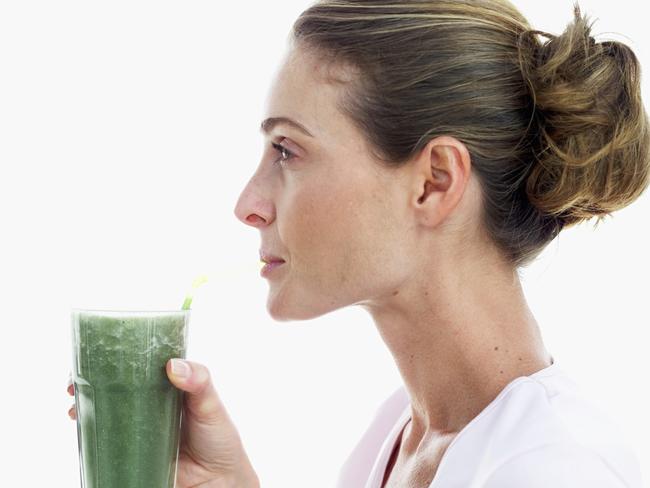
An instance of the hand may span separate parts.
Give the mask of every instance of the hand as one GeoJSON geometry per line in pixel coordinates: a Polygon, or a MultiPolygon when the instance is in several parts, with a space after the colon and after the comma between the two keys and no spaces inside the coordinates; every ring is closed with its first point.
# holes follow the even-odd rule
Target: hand
{"type": "MultiPolygon", "coordinates": [[[[167,377],[174,386],[185,392],[182,420],[177,476],[177,488],[188,488],[198,486],[209,488],[256,488],[261,485],[245,451],[237,430],[220,399],[211,381],[210,374],[206,367],[198,363],[182,360],[178,369],[175,364],[173,372],[171,359],[166,366],[167,377]],[[187,366],[187,375],[183,375],[183,363],[187,366]]],[[[74,404],[68,413],[72,419],[77,419],[74,404]]],[[[74,396],[74,387],[71,382],[68,386],[68,393],[74,396]]]]}

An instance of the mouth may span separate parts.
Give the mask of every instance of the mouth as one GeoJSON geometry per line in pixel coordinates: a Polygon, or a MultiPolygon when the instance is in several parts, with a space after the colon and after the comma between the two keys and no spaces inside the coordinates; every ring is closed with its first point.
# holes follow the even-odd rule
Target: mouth
{"type": "Polygon", "coordinates": [[[260,261],[261,261],[267,264],[279,263],[283,263],[286,261],[285,260],[277,256],[271,254],[263,250],[260,250],[260,261]]]}
{"type": "Polygon", "coordinates": [[[266,263],[265,264],[260,271],[260,275],[265,278],[270,276],[276,269],[282,266],[285,262],[285,260],[278,256],[276,256],[264,250],[260,249],[259,253],[260,255],[260,262],[266,263]]]}
{"type": "Polygon", "coordinates": [[[284,264],[285,264],[285,261],[281,260],[277,261],[264,262],[267,263],[261,268],[260,273],[261,276],[266,278],[270,276],[274,271],[276,269],[280,267],[284,264]]]}

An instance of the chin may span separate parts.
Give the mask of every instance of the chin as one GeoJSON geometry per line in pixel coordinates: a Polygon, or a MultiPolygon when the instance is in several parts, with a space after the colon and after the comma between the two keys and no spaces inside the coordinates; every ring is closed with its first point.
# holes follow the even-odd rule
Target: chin
{"type": "Polygon", "coordinates": [[[289,303],[277,296],[270,296],[267,302],[267,310],[272,319],[279,322],[298,321],[311,320],[332,312],[337,308],[327,307],[323,307],[323,304],[315,305],[311,307],[303,301],[300,305],[289,303]]]}
{"type": "Polygon", "coordinates": [[[272,319],[278,322],[303,321],[312,319],[318,317],[319,314],[308,313],[308,310],[299,310],[286,307],[271,306],[266,308],[272,319]]]}

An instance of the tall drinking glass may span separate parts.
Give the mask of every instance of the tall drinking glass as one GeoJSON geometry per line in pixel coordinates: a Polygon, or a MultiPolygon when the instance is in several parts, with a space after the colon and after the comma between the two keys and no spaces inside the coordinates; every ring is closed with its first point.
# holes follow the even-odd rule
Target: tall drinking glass
{"type": "Polygon", "coordinates": [[[74,385],[82,488],[174,488],[178,455],[183,394],[169,382],[165,369],[166,362],[173,357],[185,358],[189,310],[167,311],[107,311],[72,309],[73,366],[72,377],[74,385]]]}

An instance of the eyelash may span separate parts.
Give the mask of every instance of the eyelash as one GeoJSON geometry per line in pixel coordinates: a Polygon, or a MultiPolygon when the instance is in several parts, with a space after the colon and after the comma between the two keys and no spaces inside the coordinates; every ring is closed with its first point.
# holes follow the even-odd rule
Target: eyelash
{"type": "Polygon", "coordinates": [[[279,144],[273,143],[271,143],[272,147],[276,150],[281,154],[280,158],[276,159],[273,164],[285,164],[291,160],[295,155],[285,147],[279,144]],[[282,154],[284,152],[289,155],[287,157],[283,159],[282,154]]]}

